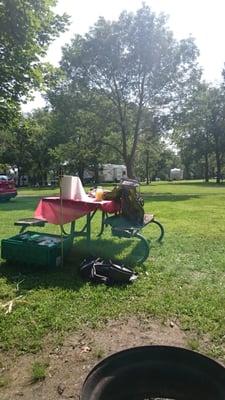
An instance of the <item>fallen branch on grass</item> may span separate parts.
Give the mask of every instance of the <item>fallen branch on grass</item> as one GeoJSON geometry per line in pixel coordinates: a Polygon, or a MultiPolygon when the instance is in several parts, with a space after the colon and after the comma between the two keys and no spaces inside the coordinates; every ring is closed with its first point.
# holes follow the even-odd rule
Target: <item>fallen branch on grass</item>
{"type": "Polygon", "coordinates": [[[23,296],[21,295],[11,300],[4,304],[0,304],[0,306],[2,309],[6,309],[5,314],[6,315],[12,312],[12,309],[15,302],[20,301],[21,301],[21,300],[23,296]]]}
{"type": "Polygon", "coordinates": [[[22,280],[18,282],[17,281],[16,288],[17,293],[20,289],[19,290],[19,285],[23,283],[25,279],[22,280]]]}

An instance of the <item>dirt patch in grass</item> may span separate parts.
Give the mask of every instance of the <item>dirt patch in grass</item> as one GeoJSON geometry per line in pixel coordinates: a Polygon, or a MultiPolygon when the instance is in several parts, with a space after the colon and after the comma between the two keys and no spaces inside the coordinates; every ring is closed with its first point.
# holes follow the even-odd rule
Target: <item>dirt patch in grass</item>
{"type": "Polygon", "coordinates": [[[1,400],[13,400],[18,399],[29,400],[78,399],[83,381],[88,373],[94,365],[107,356],[120,350],[141,345],[161,344],[187,347],[187,338],[184,332],[174,323],[170,321],[164,324],[151,320],[139,320],[135,317],[125,320],[109,321],[103,329],[87,330],[68,335],[63,344],[54,348],[46,344],[41,352],[37,354],[26,354],[26,355],[6,357],[2,354],[0,360],[0,369],[2,377],[1,394],[1,400]],[[33,367],[37,363],[47,366],[45,373],[45,377],[33,383],[32,375],[33,367]]]}

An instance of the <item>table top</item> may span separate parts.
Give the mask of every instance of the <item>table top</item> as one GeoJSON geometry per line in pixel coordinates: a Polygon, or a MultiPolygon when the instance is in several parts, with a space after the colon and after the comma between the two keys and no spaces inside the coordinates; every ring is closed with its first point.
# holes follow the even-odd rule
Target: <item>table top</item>
{"type": "Polygon", "coordinates": [[[60,199],[60,197],[45,197],[40,200],[38,205],[34,213],[35,218],[46,220],[50,223],[60,225],[64,224],[69,223],[86,215],[98,209],[104,212],[111,213],[115,213],[120,211],[120,203],[113,200],[107,201],[96,201],[93,197],[88,197],[83,201],[74,200],[60,199]]]}

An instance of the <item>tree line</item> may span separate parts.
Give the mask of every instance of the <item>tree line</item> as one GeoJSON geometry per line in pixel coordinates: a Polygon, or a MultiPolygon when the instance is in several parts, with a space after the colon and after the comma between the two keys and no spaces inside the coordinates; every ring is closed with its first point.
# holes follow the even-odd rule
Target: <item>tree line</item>
{"type": "Polygon", "coordinates": [[[145,4],[136,13],[122,12],[117,21],[107,21],[101,16],[85,35],[76,35],[63,49],[60,65],[56,68],[42,61],[50,42],[68,27],[69,19],[67,15],[55,15],[52,8],[57,2],[53,0],[3,0],[0,5],[0,53],[1,57],[0,72],[0,164],[16,165],[20,175],[28,174],[35,183],[45,183],[49,170],[56,171],[63,165],[67,173],[78,173],[82,180],[86,168],[93,170],[97,182],[99,166],[103,163],[122,163],[126,165],[129,178],[136,176],[148,182],[154,178],[168,179],[168,171],[174,167],[183,167],[186,178],[203,178],[207,181],[214,175],[220,183],[225,167],[225,97],[224,82],[219,86],[212,86],[202,81],[202,72],[198,62],[199,51],[193,39],[176,40],[167,25],[167,18],[164,14],[157,15],[145,4]],[[46,107],[23,116],[20,109],[21,102],[28,97],[32,88],[38,88],[45,93],[46,107]]]}

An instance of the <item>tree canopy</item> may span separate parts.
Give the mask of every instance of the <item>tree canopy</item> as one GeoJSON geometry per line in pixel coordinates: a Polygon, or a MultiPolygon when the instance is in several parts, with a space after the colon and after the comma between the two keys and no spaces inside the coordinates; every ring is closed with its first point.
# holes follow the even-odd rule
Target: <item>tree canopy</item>
{"type": "Polygon", "coordinates": [[[38,88],[43,81],[43,75],[45,66],[42,60],[45,55],[50,42],[66,29],[68,22],[68,16],[65,14],[61,16],[55,14],[53,8],[57,1],[55,0],[2,0],[0,3],[0,123],[4,124],[8,122],[16,111],[19,103],[24,95],[25,97],[31,88],[38,88]]]}
{"type": "Polygon", "coordinates": [[[225,84],[211,86],[201,81],[201,71],[197,61],[199,53],[193,38],[177,41],[167,26],[167,19],[163,14],[157,15],[144,5],[135,13],[122,12],[117,21],[108,21],[100,17],[84,36],[76,35],[63,49],[63,54],[59,69],[43,63],[49,43],[67,28],[68,18],[65,14],[61,16],[54,14],[55,0],[1,0],[0,8],[0,162],[17,166],[21,174],[29,172],[32,182],[45,183],[48,172],[54,170],[59,163],[64,163],[67,173],[78,173],[82,179],[85,169],[93,170],[97,181],[99,167],[104,163],[125,163],[129,177],[138,176],[149,181],[157,176],[162,179],[168,178],[171,167],[184,167],[186,178],[205,177],[206,182],[211,176],[217,176],[217,183],[225,172],[225,84]],[[20,113],[19,104],[30,95],[31,89],[45,86],[50,107],[23,117],[20,113]],[[177,147],[175,152],[167,145],[172,140],[177,147]]]}
{"type": "Polygon", "coordinates": [[[207,182],[211,176],[216,176],[218,184],[220,182],[222,173],[222,165],[225,160],[225,93],[223,87],[213,87],[202,82],[192,93],[192,95],[187,101],[183,110],[180,114],[180,118],[175,128],[173,137],[178,146],[181,150],[182,161],[185,166],[186,172],[186,176],[190,178],[191,169],[195,171],[195,175],[204,176],[207,182]]]}
{"type": "Polygon", "coordinates": [[[186,95],[200,74],[197,64],[198,51],[192,39],[179,41],[175,40],[171,32],[167,27],[165,15],[156,16],[147,6],[143,5],[135,14],[123,12],[117,21],[109,22],[101,17],[85,36],[76,35],[72,42],[64,48],[61,67],[66,76],[67,83],[77,91],[90,90],[97,90],[109,100],[114,111],[114,119],[117,126],[117,145],[127,167],[128,175],[132,177],[134,173],[133,169],[136,151],[142,126],[144,110],[149,109],[159,113],[180,101],[181,94],[186,95]]]}

